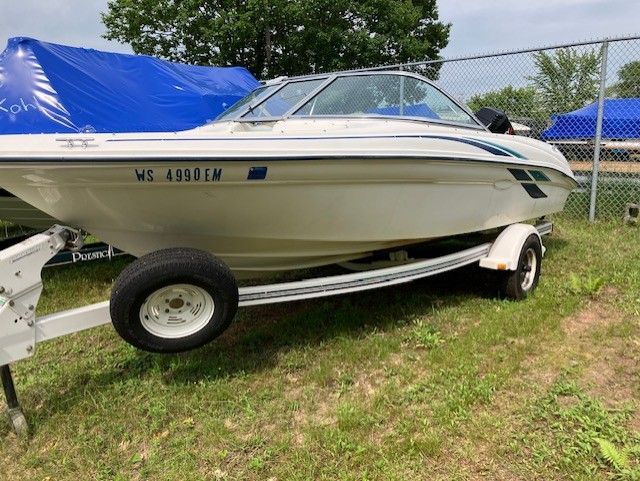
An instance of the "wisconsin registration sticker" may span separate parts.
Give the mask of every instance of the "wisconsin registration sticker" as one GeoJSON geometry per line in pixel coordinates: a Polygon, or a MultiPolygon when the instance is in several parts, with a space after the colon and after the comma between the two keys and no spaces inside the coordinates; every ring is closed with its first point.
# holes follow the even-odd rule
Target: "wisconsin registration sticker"
{"type": "Polygon", "coordinates": [[[248,172],[247,180],[264,180],[266,177],[268,168],[266,167],[251,167],[248,172]]]}

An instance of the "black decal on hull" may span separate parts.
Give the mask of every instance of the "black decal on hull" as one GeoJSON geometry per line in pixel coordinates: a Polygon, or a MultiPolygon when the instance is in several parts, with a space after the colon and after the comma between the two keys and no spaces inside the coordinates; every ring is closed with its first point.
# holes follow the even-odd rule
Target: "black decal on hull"
{"type": "Polygon", "coordinates": [[[542,198],[546,198],[547,196],[536,184],[528,183],[523,183],[522,185],[529,195],[531,197],[535,199],[542,198]]]}
{"type": "Polygon", "coordinates": [[[531,177],[529,176],[525,170],[519,169],[509,168],[510,173],[513,175],[516,180],[521,181],[531,181],[531,177]]]}

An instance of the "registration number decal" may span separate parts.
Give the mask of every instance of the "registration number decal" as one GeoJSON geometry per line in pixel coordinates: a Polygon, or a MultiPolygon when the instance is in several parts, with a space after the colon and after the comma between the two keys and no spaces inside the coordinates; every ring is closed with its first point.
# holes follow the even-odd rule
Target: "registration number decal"
{"type": "Polygon", "coordinates": [[[223,168],[197,168],[181,168],[155,169],[135,169],[135,175],[138,182],[154,182],[158,179],[168,182],[217,182],[222,179],[223,168]]]}

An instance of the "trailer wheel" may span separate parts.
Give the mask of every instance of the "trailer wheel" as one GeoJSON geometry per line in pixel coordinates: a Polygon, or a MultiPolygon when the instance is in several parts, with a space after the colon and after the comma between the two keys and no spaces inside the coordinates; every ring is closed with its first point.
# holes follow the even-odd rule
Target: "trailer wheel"
{"type": "Polygon", "coordinates": [[[212,254],[192,248],[172,248],[153,252],[141,257],[126,267],[117,279],[112,290],[110,305],[110,313],[114,327],[123,339],[138,348],[148,351],[165,353],[186,351],[202,346],[220,335],[230,324],[236,312],[238,304],[238,289],[235,279],[227,266],[212,254]]]}
{"type": "Polygon", "coordinates": [[[521,300],[527,297],[537,286],[540,277],[542,257],[542,247],[538,235],[532,234],[525,241],[521,250],[516,270],[500,272],[500,292],[502,297],[517,300],[521,300]]]}

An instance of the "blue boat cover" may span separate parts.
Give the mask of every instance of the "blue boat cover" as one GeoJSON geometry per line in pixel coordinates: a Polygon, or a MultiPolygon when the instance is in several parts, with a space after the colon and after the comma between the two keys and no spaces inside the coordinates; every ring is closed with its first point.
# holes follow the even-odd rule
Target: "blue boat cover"
{"type": "MultiPolygon", "coordinates": [[[[602,134],[604,139],[640,139],[640,98],[625,98],[623,99],[605,99],[604,104],[602,134]]],[[[552,116],[552,125],[540,135],[543,140],[582,140],[595,138],[597,114],[598,108],[597,103],[593,103],[578,110],[564,114],[552,116]]]]}
{"type": "Polygon", "coordinates": [[[96,132],[100,133],[121,132],[179,131],[196,127],[216,118],[219,114],[257,87],[259,83],[245,68],[237,67],[224,68],[195,66],[173,63],[146,56],[110,53],[43,42],[28,38],[11,38],[6,49],[0,56],[0,134],[96,132]]]}

